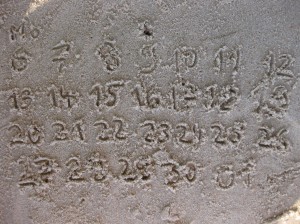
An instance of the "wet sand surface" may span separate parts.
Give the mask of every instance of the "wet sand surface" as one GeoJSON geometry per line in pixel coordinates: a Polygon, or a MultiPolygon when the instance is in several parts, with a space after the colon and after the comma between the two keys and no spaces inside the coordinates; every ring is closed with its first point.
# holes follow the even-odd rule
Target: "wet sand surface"
{"type": "Polygon", "coordinates": [[[0,224],[7,224],[169,224],[267,224],[300,223],[300,90],[299,86],[300,66],[300,0],[251,1],[247,0],[111,0],[0,0],[0,137],[0,224]]]}

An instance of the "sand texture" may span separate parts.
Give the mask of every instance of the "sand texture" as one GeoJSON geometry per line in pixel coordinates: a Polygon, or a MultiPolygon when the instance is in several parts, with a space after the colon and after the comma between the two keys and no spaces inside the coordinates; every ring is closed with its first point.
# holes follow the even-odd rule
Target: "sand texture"
{"type": "Polygon", "coordinates": [[[0,0],[0,216],[0,224],[285,224],[300,224],[300,13],[300,0],[0,0]]]}

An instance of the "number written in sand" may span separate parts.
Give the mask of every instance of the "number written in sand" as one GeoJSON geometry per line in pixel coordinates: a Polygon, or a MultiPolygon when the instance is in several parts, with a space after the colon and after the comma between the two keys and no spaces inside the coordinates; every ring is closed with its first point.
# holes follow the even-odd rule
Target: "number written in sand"
{"type": "Polygon", "coordinates": [[[41,144],[44,138],[44,135],[43,128],[39,126],[34,124],[23,127],[18,124],[11,124],[13,125],[9,126],[8,131],[11,133],[12,137],[10,141],[10,145],[22,144],[33,145],[37,145],[41,144]]]}
{"type": "Polygon", "coordinates": [[[186,47],[181,47],[183,48],[177,48],[174,53],[175,55],[175,60],[176,72],[180,72],[181,70],[185,70],[188,68],[192,68],[196,66],[197,62],[197,53],[194,49],[186,47]]]}
{"type": "Polygon", "coordinates": [[[146,143],[155,144],[160,144],[165,143],[170,140],[171,136],[171,132],[170,134],[171,129],[171,125],[167,122],[157,122],[150,120],[148,120],[144,122],[139,126],[143,129],[147,131],[143,131],[143,138],[146,143]]]}
{"type": "Polygon", "coordinates": [[[57,172],[59,167],[55,160],[48,157],[43,156],[27,157],[23,156],[17,161],[20,166],[22,166],[22,171],[20,175],[19,182],[20,187],[33,186],[37,187],[38,186],[49,184],[53,179],[53,175],[57,172]]]}
{"type": "Polygon", "coordinates": [[[143,80],[143,81],[135,86],[132,92],[132,94],[134,98],[137,102],[140,107],[143,108],[151,109],[158,108],[162,103],[162,96],[159,89],[157,87],[155,83],[148,83],[143,80]]]}
{"type": "Polygon", "coordinates": [[[165,184],[172,188],[176,188],[178,184],[179,184],[183,181],[191,184],[192,183],[196,180],[197,176],[197,165],[192,162],[188,162],[184,165],[181,165],[174,161],[170,161],[162,164],[160,165],[165,168],[166,172],[165,173],[165,184]]]}
{"type": "Polygon", "coordinates": [[[54,53],[52,57],[52,62],[56,64],[58,64],[58,72],[61,73],[67,68],[66,60],[67,62],[67,60],[70,56],[72,45],[72,43],[71,42],[67,42],[63,40],[62,41],[53,47],[52,50],[54,53]]]}
{"type": "Polygon", "coordinates": [[[78,156],[74,156],[68,159],[67,163],[66,161],[66,166],[69,170],[68,171],[67,180],[71,182],[75,182],[92,181],[96,183],[98,183],[102,182],[107,179],[109,173],[107,160],[101,155],[97,152],[95,152],[83,159],[82,159],[78,156]]]}
{"type": "Polygon", "coordinates": [[[215,68],[218,73],[229,73],[234,74],[238,72],[240,65],[240,50],[238,47],[234,48],[230,48],[226,46],[224,46],[217,50],[217,51],[215,55],[214,64],[215,64],[215,68]]]}
{"type": "Polygon", "coordinates": [[[105,67],[107,71],[112,71],[110,72],[117,70],[121,64],[121,59],[119,51],[115,46],[115,45],[114,41],[106,41],[104,44],[99,47],[96,51],[96,56],[99,56],[104,62],[106,66],[105,67]]]}
{"type": "Polygon", "coordinates": [[[121,81],[113,81],[109,82],[104,85],[98,84],[93,86],[90,92],[90,96],[95,99],[95,104],[100,110],[104,107],[109,107],[107,108],[115,107],[119,101],[120,99],[120,92],[125,85],[125,83],[122,79],[121,81]]]}
{"type": "Polygon", "coordinates": [[[126,131],[128,126],[128,125],[122,118],[118,118],[117,117],[113,118],[113,119],[111,123],[110,123],[105,120],[99,120],[94,123],[94,126],[97,127],[97,140],[100,141],[119,141],[126,140],[129,135],[130,134],[126,131]]]}
{"type": "Polygon", "coordinates": [[[181,145],[189,145],[187,146],[199,144],[204,141],[205,130],[200,128],[198,123],[193,124],[195,125],[190,125],[186,123],[178,123],[180,124],[176,125],[175,132],[176,130],[175,134],[177,142],[181,145]]]}
{"type": "Polygon", "coordinates": [[[146,61],[145,65],[141,66],[140,67],[140,72],[143,73],[151,73],[157,68],[158,62],[158,58],[156,54],[156,44],[152,45],[143,45],[142,50],[141,48],[140,54],[146,61]]]}
{"type": "Polygon", "coordinates": [[[61,121],[57,121],[55,122],[51,125],[54,131],[54,135],[53,137],[54,141],[65,141],[70,140],[83,141],[85,140],[84,127],[83,121],[80,120],[73,123],[70,128],[67,125],[67,124],[61,121]]]}
{"type": "Polygon", "coordinates": [[[217,145],[223,146],[232,145],[238,145],[243,137],[244,137],[244,131],[246,126],[245,122],[239,122],[235,121],[233,125],[228,127],[224,127],[221,123],[216,123],[211,126],[211,129],[215,131],[214,142],[217,145]]]}
{"type": "Polygon", "coordinates": [[[31,59],[32,58],[30,53],[28,51],[21,47],[22,48],[18,48],[14,53],[11,62],[12,69],[17,72],[21,72],[25,70],[28,66],[31,59]]]}
{"type": "Polygon", "coordinates": [[[121,172],[121,178],[127,182],[131,182],[140,180],[145,181],[150,180],[152,175],[153,175],[154,169],[154,165],[155,165],[154,161],[151,157],[147,156],[141,156],[134,161],[132,161],[127,158],[122,158],[118,161],[124,165],[124,166],[121,172]]]}
{"type": "Polygon", "coordinates": [[[235,173],[233,170],[233,166],[231,165],[223,165],[218,167],[217,168],[216,181],[218,185],[219,188],[224,189],[229,189],[234,186],[235,180],[235,173]]]}
{"type": "Polygon", "coordinates": [[[25,110],[29,108],[33,101],[34,97],[32,92],[31,89],[27,88],[25,88],[21,90],[17,89],[15,89],[9,97],[8,99],[10,104],[13,109],[20,110],[25,110]]]}
{"type": "Polygon", "coordinates": [[[259,148],[272,151],[274,152],[285,153],[289,151],[291,146],[291,145],[286,136],[288,132],[288,130],[284,128],[277,130],[276,131],[273,127],[269,127],[265,126],[259,129],[259,137],[257,141],[257,144],[259,148]]]}
{"type": "Polygon", "coordinates": [[[80,96],[79,92],[70,90],[67,91],[64,86],[62,86],[59,88],[53,85],[49,90],[48,95],[49,96],[51,101],[51,105],[55,108],[62,108],[60,109],[66,108],[70,109],[72,108],[79,103],[79,96],[80,96]]]}

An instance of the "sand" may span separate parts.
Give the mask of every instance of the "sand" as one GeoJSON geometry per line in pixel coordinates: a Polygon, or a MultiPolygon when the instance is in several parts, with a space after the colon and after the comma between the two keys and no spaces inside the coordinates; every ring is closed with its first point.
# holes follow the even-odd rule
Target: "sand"
{"type": "Polygon", "coordinates": [[[251,1],[247,0],[80,0],[0,0],[0,115],[1,119],[0,158],[0,224],[168,224],[267,224],[300,223],[300,97],[300,0],[251,1]]]}

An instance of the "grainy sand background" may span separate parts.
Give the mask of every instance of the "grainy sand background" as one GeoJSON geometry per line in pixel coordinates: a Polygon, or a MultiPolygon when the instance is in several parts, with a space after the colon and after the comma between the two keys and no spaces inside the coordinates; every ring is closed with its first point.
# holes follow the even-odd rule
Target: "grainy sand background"
{"type": "Polygon", "coordinates": [[[245,0],[152,0],[116,0],[0,0],[0,115],[1,119],[0,170],[0,224],[73,224],[148,223],[217,224],[300,223],[300,122],[299,76],[300,72],[300,0],[251,1],[245,0]]]}

